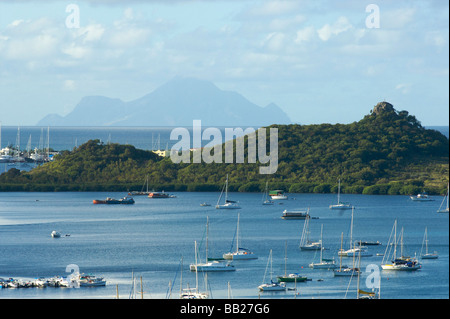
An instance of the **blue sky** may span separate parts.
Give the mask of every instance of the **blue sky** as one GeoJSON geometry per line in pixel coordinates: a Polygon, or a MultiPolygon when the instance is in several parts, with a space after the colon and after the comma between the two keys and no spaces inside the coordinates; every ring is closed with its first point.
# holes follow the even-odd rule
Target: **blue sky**
{"type": "Polygon", "coordinates": [[[407,110],[425,125],[449,125],[449,14],[448,1],[438,0],[431,1],[291,0],[276,1],[234,0],[227,1],[211,0],[98,1],[0,0],[0,120],[3,125],[32,125],[49,113],[64,115],[71,111],[81,98],[88,95],[101,95],[129,101],[141,97],[176,76],[187,76],[213,81],[220,89],[236,91],[261,107],[273,102],[280,106],[294,122],[303,124],[348,123],[360,120],[377,103],[386,99],[398,110],[407,110]],[[68,28],[65,21],[72,13],[65,10],[70,3],[78,6],[80,19],[79,28],[68,28]],[[379,7],[379,28],[369,28],[365,21],[374,11],[365,12],[369,3],[379,7]]]}

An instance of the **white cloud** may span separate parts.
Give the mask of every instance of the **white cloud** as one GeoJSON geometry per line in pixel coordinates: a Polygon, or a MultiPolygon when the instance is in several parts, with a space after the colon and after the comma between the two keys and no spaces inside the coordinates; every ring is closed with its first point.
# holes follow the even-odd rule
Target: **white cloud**
{"type": "Polygon", "coordinates": [[[76,88],[76,84],[74,80],[65,80],[63,83],[63,89],[69,91],[74,91],[76,88]]]}
{"type": "Polygon", "coordinates": [[[395,89],[399,91],[403,94],[405,94],[409,93],[412,85],[410,84],[405,83],[401,83],[397,85],[396,85],[395,89]]]}
{"type": "Polygon", "coordinates": [[[105,28],[100,24],[91,24],[84,27],[81,27],[77,29],[75,29],[74,33],[76,38],[81,38],[83,42],[87,43],[88,42],[95,42],[100,40],[105,32],[105,28]]]}
{"type": "Polygon", "coordinates": [[[57,49],[58,39],[50,35],[46,34],[38,34],[38,35],[21,39],[11,39],[8,43],[5,50],[5,58],[12,60],[34,60],[38,58],[43,58],[50,57],[54,54],[57,49]]]}
{"type": "Polygon", "coordinates": [[[308,42],[314,39],[316,35],[316,31],[314,27],[310,26],[309,26],[297,31],[296,34],[295,42],[298,44],[300,44],[304,42],[308,42]]]}
{"type": "Polygon", "coordinates": [[[66,54],[75,59],[80,59],[84,58],[89,54],[90,50],[89,48],[77,45],[75,43],[71,43],[71,44],[65,46],[60,50],[65,54],[66,54]]]}
{"type": "Polygon", "coordinates": [[[263,4],[257,7],[252,8],[249,12],[253,15],[260,16],[268,16],[279,15],[289,13],[299,8],[299,1],[279,0],[277,1],[270,1],[263,4]]]}
{"type": "Polygon", "coordinates": [[[283,33],[277,32],[273,32],[269,34],[268,34],[264,40],[264,46],[268,48],[269,50],[274,51],[278,51],[282,49],[283,49],[285,36],[283,33]]]}
{"type": "Polygon", "coordinates": [[[333,35],[337,35],[348,30],[352,28],[351,24],[346,17],[341,16],[338,19],[333,25],[327,24],[326,24],[321,28],[317,30],[317,32],[320,38],[324,41],[328,41],[333,35]]]}

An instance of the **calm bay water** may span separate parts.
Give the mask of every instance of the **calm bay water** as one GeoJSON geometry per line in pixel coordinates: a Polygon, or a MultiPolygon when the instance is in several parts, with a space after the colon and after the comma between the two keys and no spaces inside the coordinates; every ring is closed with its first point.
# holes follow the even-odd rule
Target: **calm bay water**
{"type": "MultiPolygon", "coordinates": [[[[117,284],[120,298],[129,298],[132,285],[132,275],[143,280],[144,298],[167,298],[169,282],[173,282],[172,297],[177,299],[180,287],[180,261],[183,257],[183,287],[195,287],[195,273],[189,271],[189,264],[194,262],[194,240],[199,243],[200,257],[205,258],[205,224],[209,215],[209,257],[220,257],[231,248],[235,232],[238,212],[240,213],[241,245],[254,251],[258,256],[258,260],[234,261],[236,272],[208,274],[208,281],[212,298],[227,298],[229,281],[233,298],[292,298],[355,299],[357,279],[334,277],[332,271],[309,269],[308,264],[319,259],[319,252],[300,251],[298,247],[304,222],[300,220],[284,220],[280,218],[284,209],[299,209],[309,207],[311,215],[320,218],[310,221],[311,238],[319,240],[321,224],[323,225],[324,257],[339,260],[337,252],[340,247],[341,232],[344,234],[344,246],[348,247],[351,211],[341,213],[329,210],[328,205],[336,203],[336,194],[290,194],[290,199],[274,206],[261,206],[261,193],[232,193],[230,198],[240,201],[242,209],[225,211],[214,209],[219,193],[175,193],[177,198],[157,199],[137,196],[135,205],[93,205],[92,200],[108,197],[121,198],[125,193],[17,193],[0,193],[0,277],[6,278],[33,279],[40,276],[49,277],[57,275],[67,276],[66,265],[77,264],[82,272],[102,276],[108,281],[106,287],[88,288],[46,288],[0,289],[0,298],[115,298],[117,284]],[[285,260],[285,243],[287,243],[287,272],[300,272],[313,280],[297,284],[299,294],[294,295],[294,291],[258,294],[257,286],[263,282],[270,248],[273,250],[273,276],[284,274],[285,260]],[[49,235],[54,229],[71,236],[54,239],[49,235]],[[210,202],[212,207],[200,207],[201,202],[210,202]]],[[[395,218],[404,230],[405,248],[409,255],[420,254],[425,227],[428,228],[429,249],[439,253],[438,260],[422,260],[422,269],[414,272],[390,272],[381,270],[381,298],[386,299],[449,299],[449,233],[448,214],[436,214],[442,199],[437,196],[432,202],[414,202],[405,196],[384,196],[344,195],[344,200],[355,204],[353,239],[383,242],[382,246],[368,246],[373,256],[360,259],[363,271],[370,264],[380,265],[382,258],[375,253],[384,253],[395,218]]],[[[363,290],[368,273],[363,273],[360,282],[363,290]]],[[[204,278],[200,274],[200,288],[204,291],[204,278]]],[[[343,264],[351,265],[351,258],[343,258],[343,264]]]]}

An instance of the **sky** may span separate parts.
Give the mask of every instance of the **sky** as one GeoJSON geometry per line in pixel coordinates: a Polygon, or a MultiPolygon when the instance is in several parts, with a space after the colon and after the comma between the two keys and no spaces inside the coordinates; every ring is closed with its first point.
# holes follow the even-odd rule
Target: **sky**
{"type": "Polygon", "coordinates": [[[257,105],[265,106],[273,102],[283,109],[293,122],[301,124],[350,123],[360,120],[380,101],[391,102],[397,110],[407,110],[426,126],[449,124],[449,2],[445,0],[316,0],[231,0],[227,1],[213,0],[100,0],[70,1],[52,0],[0,0],[0,122],[4,125],[34,125],[47,114],[67,115],[84,96],[99,95],[130,101],[142,97],[177,76],[192,77],[210,81],[223,90],[236,91],[257,105]]]}

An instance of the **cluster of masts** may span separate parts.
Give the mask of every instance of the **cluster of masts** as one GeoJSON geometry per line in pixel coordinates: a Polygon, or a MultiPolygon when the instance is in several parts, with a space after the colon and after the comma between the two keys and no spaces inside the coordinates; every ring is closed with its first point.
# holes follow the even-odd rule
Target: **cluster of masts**
{"type": "Polygon", "coordinates": [[[15,145],[8,142],[8,146],[2,148],[1,129],[1,121],[0,123],[0,163],[12,163],[35,162],[45,162],[50,161],[55,153],[50,151],[49,133],[49,126],[47,129],[47,136],[46,143],[44,143],[44,130],[45,129],[41,128],[41,134],[39,144],[39,146],[32,149],[31,146],[31,133],[30,135],[25,150],[21,150],[21,146],[20,143],[21,139],[20,126],[18,128],[16,140],[15,145]]]}

